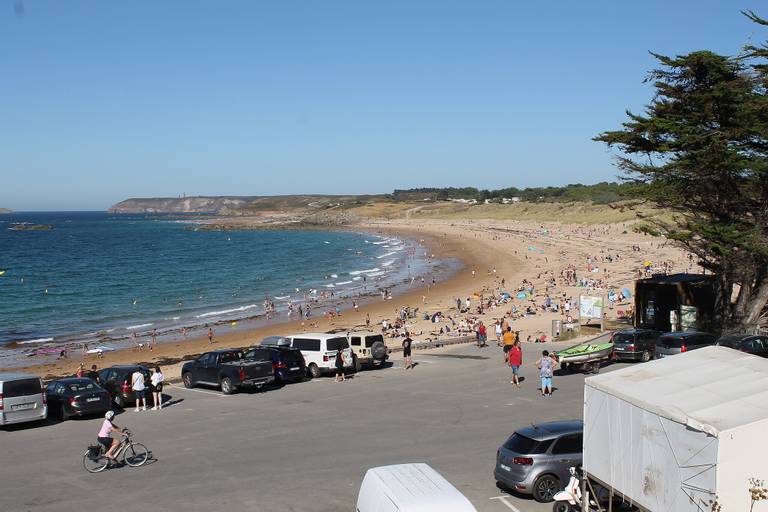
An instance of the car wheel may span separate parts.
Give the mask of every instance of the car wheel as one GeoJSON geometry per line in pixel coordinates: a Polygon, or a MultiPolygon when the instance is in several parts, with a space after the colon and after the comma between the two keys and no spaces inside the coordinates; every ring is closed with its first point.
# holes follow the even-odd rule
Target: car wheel
{"type": "Polygon", "coordinates": [[[554,475],[540,475],[533,483],[533,497],[537,502],[544,503],[552,501],[555,494],[561,490],[561,487],[559,481],[554,475]]]}
{"type": "Polygon", "coordinates": [[[647,350],[643,352],[641,358],[641,362],[647,362],[651,359],[651,355],[649,351],[647,351],[647,350]]]}
{"type": "Polygon", "coordinates": [[[115,406],[119,409],[124,409],[125,407],[125,401],[124,399],[121,395],[117,394],[119,395],[115,395],[114,400],[115,406]]]}
{"type": "Polygon", "coordinates": [[[318,378],[322,375],[319,368],[315,363],[311,363],[308,368],[310,376],[313,378],[318,378]]]}
{"type": "Polygon", "coordinates": [[[555,512],[570,512],[571,508],[570,504],[566,502],[558,501],[553,504],[552,511],[555,512]]]}
{"type": "Polygon", "coordinates": [[[185,388],[192,388],[193,384],[190,373],[184,373],[182,376],[182,380],[185,388]]]}
{"type": "Polygon", "coordinates": [[[224,377],[221,381],[221,389],[224,395],[231,395],[234,391],[234,386],[232,383],[231,379],[227,377],[224,377]]]}

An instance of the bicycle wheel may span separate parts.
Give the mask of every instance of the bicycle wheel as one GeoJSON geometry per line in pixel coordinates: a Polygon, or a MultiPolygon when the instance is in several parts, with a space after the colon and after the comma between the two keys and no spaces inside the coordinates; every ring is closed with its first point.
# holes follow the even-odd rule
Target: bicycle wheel
{"type": "Polygon", "coordinates": [[[83,465],[86,470],[91,473],[97,473],[102,471],[107,468],[109,460],[102,454],[96,457],[91,456],[89,449],[83,454],[83,465]]]}
{"type": "Polygon", "coordinates": [[[146,463],[149,457],[148,449],[142,444],[138,443],[130,443],[125,449],[123,453],[123,460],[128,466],[137,467],[146,463]]]}

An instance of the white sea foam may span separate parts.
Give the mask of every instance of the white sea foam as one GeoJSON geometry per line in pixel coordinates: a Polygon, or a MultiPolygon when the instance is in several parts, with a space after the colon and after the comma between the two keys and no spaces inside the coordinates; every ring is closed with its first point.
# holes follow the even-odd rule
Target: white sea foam
{"type": "Polygon", "coordinates": [[[392,265],[397,260],[393,259],[391,260],[389,260],[383,263],[382,262],[382,267],[388,267],[392,265]]]}
{"type": "Polygon", "coordinates": [[[354,281],[343,281],[335,283],[336,285],[337,286],[349,284],[350,284],[354,281]]]}
{"type": "Polygon", "coordinates": [[[362,279],[362,277],[358,276],[357,276],[353,278],[353,281],[357,281],[362,279]]]}
{"type": "Polygon", "coordinates": [[[53,341],[54,338],[50,337],[48,338],[44,338],[28,340],[18,342],[18,344],[27,344],[42,343],[49,342],[53,341]]]}
{"type": "Polygon", "coordinates": [[[378,267],[372,269],[362,270],[349,272],[350,275],[359,275],[359,274],[375,272],[379,271],[380,270],[378,267]]]}
{"type": "Polygon", "coordinates": [[[338,278],[338,275],[336,274],[331,274],[330,277],[333,278],[338,278]]]}
{"type": "Polygon", "coordinates": [[[275,299],[282,300],[284,300],[290,298],[290,296],[276,296],[275,299]]]}
{"type": "Polygon", "coordinates": [[[387,273],[383,271],[379,271],[381,272],[377,272],[369,273],[368,276],[371,277],[375,277],[379,276],[384,275],[387,273]]]}
{"type": "Polygon", "coordinates": [[[180,320],[180,317],[176,316],[177,317],[172,317],[172,320],[180,320]]]}
{"type": "Polygon", "coordinates": [[[333,288],[336,286],[333,284],[325,284],[327,285],[323,285],[327,288],[333,288]]]}
{"type": "Polygon", "coordinates": [[[154,324],[152,323],[146,323],[144,324],[140,324],[132,326],[129,326],[124,329],[129,330],[139,329],[151,326],[154,324]]]}
{"type": "Polygon", "coordinates": [[[389,252],[382,255],[378,256],[377,255],[377,259],[380,259],[391,256],[397,253],[395,252],[389,252]]]}
{"type": "Polygon", "coordinates": [[[384,240],[376,242],[371,242],[375,245],[379,245],[386,244],[387,242],[387,240],[384,240]]]}
{"type": "Polygon", "coordinates": [[[255,304],[249,304],[251,305],[242,306],[235,308],[226,310],[216,311],[207,312],[199,315],[196,315],[195,318],[205,318],[213,316],[224,315],[234,313],[241,312],[256,308],[258,306],[255,304]]]}

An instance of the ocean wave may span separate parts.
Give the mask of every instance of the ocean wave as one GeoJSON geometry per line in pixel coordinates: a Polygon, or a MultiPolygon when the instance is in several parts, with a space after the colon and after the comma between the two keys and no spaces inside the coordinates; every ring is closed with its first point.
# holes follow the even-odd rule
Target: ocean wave
{"type": "Polygon", "coordinates": [[[368,274],[369,277],[376,277],[381,276],[386,274],[388,272],[380,271],[379,272],[375,272],[371,273],[368,274]]]}
{"type": "Polygon", "coordinates": [[[354,281],[343,281],[335,283],[337,287],[338,286],[348,284],[350,284],[354,281]]]}
{"type": "Polygon", "coordinates": [[[377,255],[377,259],[380,259],[391,256],[397,253],[395,252],[389,252],[382,255],[378,256],[377,255]]]}
{"type": "Polygon", "coordinates": [[[380,245],[388,243],[387,242],[387,240],[381,240],[383,241],[373,242],[371,243],[375,245],[380,245]]]}
{"type": "Polygon", "coordinates": [[[389,260],[383,263],[382,262],[382,267],[388,267],[390,266],[398,260],[393,259],[391,260],[389,260]]]}
{"type": "Polygon", "coordinates": [[[29,344],[42,343],[49,342],[53,341],[54,337],[50,337],[48,338],[43,338],[30,340],[20,341],[19,340],[18,344],[29,344]]]}
{"type": "Polygon", "coordinates": [[[382,269],[378,267],[374,268],[370,268],[366,270],[356,270],[352,272],[348,273],[350,274],[348,275],[355,276],[362,274],[367,274],[371,272],[377,272],[382,269]]]}
{"type": "Polygon", "coordinates": [[[333,284],[325,284],[327,285],[323,285],[327,288],[333,288],[336,286],[333,284]]]}
{"type": "Polygon", "coordinates": [[[129,330],[139,329],[151,326],[154,324],[152,323],[146,323],[144,324],[140,324],[132,326],[129,326],[124,329],[129,330]]]}
{"type": "Polygon", "coordinates": [[[362,279],[362,277],[361,276],[357,276],[353,278],[353,281],[357,281],[362,279]]]}
{"type": "Polygon", "coordinates": [[[256,304],[252,304],[243,306],[226,310],[208,312],[195,316],[195,318],[207,318],[212,316],[225,315],[249,310],[258,307],[256,304]]]}
{"type": "Polygon", "coordinates": [[[276,296],[275,299],[279,300],[283,300],[288,299],[291,297],[289,296],[276,296]]]}

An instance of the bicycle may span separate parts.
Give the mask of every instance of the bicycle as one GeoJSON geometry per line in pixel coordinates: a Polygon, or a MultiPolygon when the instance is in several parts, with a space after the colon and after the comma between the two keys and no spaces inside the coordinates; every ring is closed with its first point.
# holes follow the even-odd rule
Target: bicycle
{"type": "MultiPolygon", "coordinates": [[[[139,467],[146,463],[149,459],[149,451],[143,444],[133,442],[131,438],[132,433],[129,430],[125,430],[125,434],[116,451],[114,457],[115,460],[122,456],[122,461],[130,467],[139,467]]],[[[86,470],[91,473],[97,473],[109,468],[111,460],[106,457],[106,449],[102,444],[89,446],[83,456],[83,465],[86,470]]]]}

